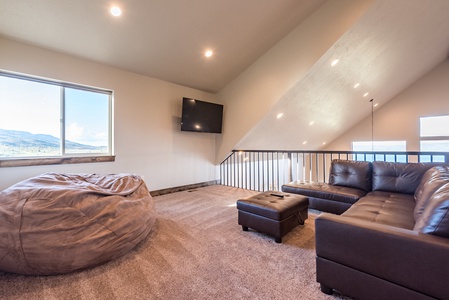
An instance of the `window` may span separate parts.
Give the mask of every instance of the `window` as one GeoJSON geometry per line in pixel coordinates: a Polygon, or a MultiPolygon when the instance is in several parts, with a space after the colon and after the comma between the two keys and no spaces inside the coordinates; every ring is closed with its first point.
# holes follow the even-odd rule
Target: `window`
{"type": "Polygon", "coordinates": [[[373,154],[369,154],[369,152],[399,152],[406,151],[406,141],[356,141],[352,143],[352,151],[358,151],[368,153],[366,154],[356,154],[356,160],[361,161],[379,161],[402,162],[406,162],[406,155],[382,154],[377,154],[374,156],[373,154]]]}
{"type": "MultiPolygon", "coordinates": [[[[6,161],[22,159],[41,159],[28,164],[44,164],[61,162],[60,158],[65,158],[64,163],[68,163],[67,158],[91,157],[91,161],[103,161],[93,157],[112,156],[112,92],[107,90],[99,89],[9,73],[0,72],[0,156],[1,166],[11,166],[6,161]],[[43,160],[50,158],[54,160],[43,160]]],[[[90,159],[72,159],[72,162],[88,162],[90,159]]]]}
{"type": "MultiPolygon", "coordinates": [[[[420,150],[426,152],[449,152],[449,116],[447,115],[440,116],[420,117],[420,150]]],[[[444,156],[435,156],[425,155],[421,155],[421,161],[425,162],[432,161],[444,161],[444,156]]]]}

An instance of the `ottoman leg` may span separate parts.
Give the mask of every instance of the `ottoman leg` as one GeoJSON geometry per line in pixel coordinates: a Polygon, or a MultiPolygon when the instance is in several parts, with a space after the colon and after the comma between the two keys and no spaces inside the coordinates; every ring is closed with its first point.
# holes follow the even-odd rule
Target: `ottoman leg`
{"type": "Polygon", "coordinates": [[[244,231],[248,231],[249,230],[247,226],[243,226],[242,224],[242,230],[244,231]]]}
{"type": "Polygon", "coordinates": [[[278,243],[282,243],[282,238],[276,237],[275,238],[275,242],[278,243]]]}

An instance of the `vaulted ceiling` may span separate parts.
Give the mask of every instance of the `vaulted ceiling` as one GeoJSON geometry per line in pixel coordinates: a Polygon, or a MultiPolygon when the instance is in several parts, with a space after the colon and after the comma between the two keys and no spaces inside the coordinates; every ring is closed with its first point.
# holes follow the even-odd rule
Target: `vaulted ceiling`
{"type": "MultiPolygon", "coordinates": [[[[44,0],[22,1],[0,0],[0,36],[99,62],[163,80],[214,93],[223,89],[287,35],[330,0],[230,0],[222,1],[200,0],[138,1],[80,0],[74,1],[44,0]],[[113,18],[108,11],[111,3],[120,6],[123,12],[121,17],[113,18]],[[211,58],[204,57],[204,52],[210,49],[215,53],[211,58]]],[[[283,149],[318,148],[343,133],[371,113],[370,98],[382,105],[439,63],[447,59],[449,51],[449,0],[374,0],[365,14],[315,62],[307,73],[296,81],[256,124],[242,136],[236,147],[250,149],[264,149],[281,144],[283,149]],[[333,68],[329,65],[334,59],[340,60],[333,68]],[[282,118],[275,122],[281,112],[282,118]]]]}
{"type": "Polygon", "coordinates": [[[374,104],[374,110],[380,107],[433,68],[448,58],[449,50],[449,35],[446,30],[449,26],[449,0],[378,0],[373,2],[360,18],[310,69],[305,76],[299,79],[277,102],[270,110],[240,141],[234,148],[241,149],[272,149],[274,144],[283,149],[319,149],[324,147],[370,114],[374,104]],[[330,66],[336,58],[339,62],[334,66],[330,66]]]}

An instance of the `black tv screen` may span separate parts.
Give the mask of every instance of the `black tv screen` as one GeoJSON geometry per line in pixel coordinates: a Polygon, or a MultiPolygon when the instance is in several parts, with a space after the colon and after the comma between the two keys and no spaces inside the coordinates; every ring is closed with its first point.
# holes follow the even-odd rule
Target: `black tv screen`
{"type": "Polygon", "coordinates": [[[182,106],[181,131],[205,132],[210,133],[221,133],[222,131],[223,105],[212,103],[206,102],[199,100],[185,97],[184,96],[182,106]]]}

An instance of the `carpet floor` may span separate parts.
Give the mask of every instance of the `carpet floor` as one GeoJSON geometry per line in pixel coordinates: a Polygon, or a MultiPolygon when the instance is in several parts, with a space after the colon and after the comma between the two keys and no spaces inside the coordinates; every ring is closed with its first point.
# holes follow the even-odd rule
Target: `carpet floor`
{"type": "Polygon", "coordinates": [[[144,241],[128,254],[116,260],[97,267],[65,275],[51,276],[22,276],[0,272],[0,299],[173,299],[331,299],[347,299],[339,295],[328,296],[321,292],[315,278],[315,255],[314,220],[318,214],[311,212],[305,225],[297,227],[284,237],[282,244],[276,244],[271,237],[252,231],[244,232],[237,223],[237,211],[235,204],[237,199],[253,195],[257,192],[218,185],[154,197],[158,218],[152,231],[144,241]]]}

